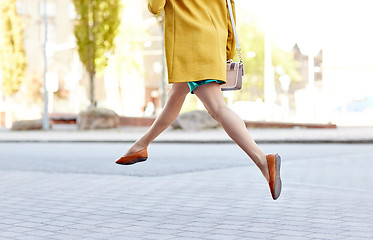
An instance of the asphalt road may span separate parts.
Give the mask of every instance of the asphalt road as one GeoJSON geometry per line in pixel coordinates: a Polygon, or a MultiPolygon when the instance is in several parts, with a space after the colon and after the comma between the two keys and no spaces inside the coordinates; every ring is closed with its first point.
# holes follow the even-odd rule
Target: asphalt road
{"type": "MultiPolygon", "coordinates": [[[[0,170],[11,171],[34,171],[54,173],[77,173],[123,175],[149,177],[162,176],[217,169],[236,168],[249,165],[248,178],[253,181],[263,181],[261,174],[252,162],[241,149],[234,144],[152,144],[149,148],[149,157],[148,161],[130,166],[122,166],[114,163],[115,159],[123,154],[130,145],[126,144],[104,143],[0,143],[0,170]]],[[[373,179],[371,172],[373,168],[373,145],[369,144],[262,144],[261,147],[265,153],[276,152],[281,154],[283,160],[282,171],[282,177],[285,182],[313,184],[327,186],[368,190],[373,191],[372,183],[373,179]]]]}

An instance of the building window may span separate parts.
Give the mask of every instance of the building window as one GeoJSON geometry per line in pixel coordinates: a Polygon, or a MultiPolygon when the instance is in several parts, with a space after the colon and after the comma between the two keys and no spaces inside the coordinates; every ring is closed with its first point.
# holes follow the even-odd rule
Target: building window
{"type": "Polygon", "coordinates": [[[76,12],[75,7],[73,3],[69,3],[68,13],[69,19],[74,20],[76,17],[76,12]]]}
{"type": "MultiPolygon", "coordinates": [[[[56,4],[53,2],[47,1],[46,9],[47,17],[56,17],[57,10],[56,8],[56,4]]],[[[44,2],[42,2],[39,4],[40,14],[42,16],[44,16],[44,2]]]]}
{"type": "MultiPolygon", "coordinates": [[[[47,30],[47,41],[50,43],[56,43],[57,39],[57,34],[56,25],[54,21],[50,20],[48,21],[47,30]]],[[[40,35],[42,43],[44,40],[44,25],[42,24],[40,29],[41,31],[40,35]]]]}
{"type": "Polygon", "coordinates": [[[27,9],[26,4],[27,4],[25,0],[17,0],[16,3],[17,14],[22,15],[27,15],[27,9]]]}

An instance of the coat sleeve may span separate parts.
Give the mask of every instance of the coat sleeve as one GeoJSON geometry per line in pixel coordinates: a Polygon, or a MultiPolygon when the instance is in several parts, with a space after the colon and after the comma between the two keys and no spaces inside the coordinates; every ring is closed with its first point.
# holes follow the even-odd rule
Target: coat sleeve
{"type": "MultiPolygon", "coordinates": [[[[228,5],[227,8],[228,16],[227,14],[228,20],[228,34],[226,46],[226,56],[227,60],[232,59],[233,59],[236,53],[236,46],[233,29],[232,24],[230,19],[230,15],[228,9],[228,5]]],[[[235,5],[234,0],[230,0],[232,4],[232,8],[235,21],[236,23],[235,5]]]]}
{"type": "Polygon", "coordinates": [[[165,5],[166,1],[167,0],[148,0],[148,8],[151,13],[156,14],[160,14],[163,9],[165,5]]]}

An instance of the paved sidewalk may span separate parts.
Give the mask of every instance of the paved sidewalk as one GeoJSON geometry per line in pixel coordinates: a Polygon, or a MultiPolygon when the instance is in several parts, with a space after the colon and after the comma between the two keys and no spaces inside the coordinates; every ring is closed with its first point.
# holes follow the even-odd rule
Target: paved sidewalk
{"type": "MultiPolygon", "coordinates": [[[[0,142],[133,142],[145,133],[148,127],[128,127],[105,130],[95,130],[81,131],[77,130],[75,125],[54,125],[54,129],[49,131],[19,131],[15,132],[5,129],[0,129],[0,142]]],[[[258,143],[315,143],[373,143],[373,127],[342,127],[335,129],[306,129],[302,128],[284,129],[262,129],[256,128],[248,129],[249,132],[258,143]]],[[[172,143],[195,142],[193,143],[214,142],[233,142],[222,128],[197,131],[190,131],[176,130],[169,128],[158,137],[154,142],[172,143]]]]}
{"type": "Polygon", "coordinates": [[[272,200],[266,183],[247,180],[250,167],[239,167],[234,168],[156,177],[135,177],[111,175],[66,174],[27,172],[0,172],[0,240],[32,240],[60,239],[72,240],[119,239],[123,240],[132,239],[204,239],[209,240],[248,239],[299,240],[330,239],[356,240],[373,238],[373,192],[349,189],[324,187],[286,182],[281,197],[276,201],[272,200]]]}

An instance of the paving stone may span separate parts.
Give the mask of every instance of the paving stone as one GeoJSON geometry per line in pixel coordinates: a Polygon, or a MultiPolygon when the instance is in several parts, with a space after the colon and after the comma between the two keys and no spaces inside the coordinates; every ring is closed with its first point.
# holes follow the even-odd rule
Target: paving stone
{"type": "Polygon", "coordinates": [[[201,238],[201,236],[195,237],[188,236],[188,237],[177,236],[177,240],[200,240],[201,238]]]}
{"type": "Polygon", "coordinates": [[[142,239],[145,240],[164,240],[175,239],[175,236],[170,235],[166,234],[149,234],[145,235],[142,239]]]}
{"type": "Polygon", "coordinates": [[[63,230],[56,232],[59,234],[65,235],[80,236],[85,236],[87,234],[92,233],[92,231],[88,230],[74,229],[68,228],[64,228],[63,230]]]}
{"type": "Polygon", "coordinates": [[[319,233],[323,234],[324,233],[331,234],[340,235],[348,230],[342,228],[337,225],[335,228],[315,228],[313,227],[305,230],[305,232],[314,233],[319,233]]]}
{"type": "MultiPolygon", "coordinates": [[[[55,220],[53,219],[50,221],[48,221],[47,225],[55,226],[60,227],[75,226],[76,224],[76,223],[59,220],[55,220]]],[[[46,225],[44,224],[33,223],[29,222],[31,223],[23,223],[26,224],[36,224],[36,226],[46,225]]]]}
{"type": "Polygon", "coordinates": [[[110,228],[99,226],[97,227],[93,229],[92,228],[92,232],[103,233],[114,234],[118,233],[123,232],[122,228],[116,228],[118,229],[112,228],[110,228]]]}
{"type": "Polygon", "coordinates": [[[232,240],[237,239],[237,236],[228,235],[216,234],[211,234],[206,236],[205,235],[204,239],[213,240],[232,240]]]}
{"type": "MultiPolygon", "coordinates": [[[[297,236],[281,235],[277,235],[275,236],[270,240],[303,240],[312,239],[304,236],[297,236]]],[[[311,240],[316,240],[314,239],[313,239],[311,240]]]]}
{"type": "Polygon", "coordinates": [[[23,235],[23,234],[10,231],[9,231],[4,230],[0,232],[0,237],[4,237],[10,239],[8,238],[16,237],[22,235],[23,235]]]}
{"type": "Polygon", "coordinates": [[[54,240],[50,237],[52,236],[45,237],[37,236],[29,236],[21,235],[23,236],[15,237],[11,240],[54,240]]]}
{"type": "Polygon", "coordinates": [[[8,224],[4,224],[0,223],[0,230],[3,229],[9,228],[9,225],[8,224]]]}
{"type": "MultiPolygon", "coordinates": [[[[193,226],[185,226],[187,227],[183,227],[182,230],[188,232],[193,232],[206,233],[210,233],[218,229],[217,227],[209,227],[193,226]]],[[[228,231],[231,229],[227,229],[228,231]]]]}
{"type": "Polygon", "coordinates": [[[184,237],[184,238],[188,237],[193,238],[197,238],[204,239],[204,237],[208,235],[208,234],[203,231],[201,231],[197,232],[184,230],[185,231],[178,232],[172,235],[176,236],[177,240],[180,237],[184,237]]]}
{"type": "Polygon", "coordinates": [[[241,233],[237,236],[242,237],[244,238],[242,239],[271,239],[278,235],[270,233],[260,232],[254,232],[246,231],[248,232],[241,233]]]}
{"type": "Polygon", "coordinates": [[[317,239],[324,240],[322,239],[329,240],[334,240],[342,237],[339,235],[332,234],[320,233],[312,233],[307,236],[308,237],[312,239],[317,239]]]}
{"type": "Polygon", "coordinates": [[[371,240],[368,238],[354,237],[348,236],[350,237],[344,237],[340,239],[343,240],[369,240],[367,239],[371,240]]]}
{"type": "Polygon", "coordinates": [[[195,222],[191,222],[183,226],[188,227],[188,226],[203,227],[208,227],[206,228],[212,227],[217,228],[218,224],[216,223],[211,223],[195,222]]]}
{"type": "Polygon", "coordinates": [[[253,232],[260,232],[267,233],[275,231],[273,230],[275,229],[267,225],[266,227],[263,223],[261,226],[250,227],[246,228],[246,231],[253,232]]]}
{"type": "Polygon", "coordinates": [[[88,239],[84,236],[76,236],[70,235],[64,234],[66,235],[59,234],[58,235],[54,235],[48,236],[48,240],[68,240],[66,239],[73,240],[85,240],[88,239]]]}
{"type": "Polygon", "coordinates": [[[28,236],[35,236],[42,237],[46,237],[50,236],[55,235],[55,233],[47,231],[39,230],[31,230],[33,231],[29,231],[25,233],[24,234],[28,236]]]}
{"type": "Polygon", "coordinates": [[[150,234],[158,234],[167,235],[165,234],[174,235],[181,233],[179,232],[181,231],[172,229],[167,229],[151,228],[153,229],[149,229],[145,231],[145,233],[150,234]]]}
{"type": "Polygon", "coordinates": [[[116,236],[114,235],[113,235],[109,233],[110,234],[106,233],[102,233],[93,232],[89,233],[88,233],[83,236],[87,239],[109,239],[113,236],[116,236]]]}
{"type": "Polygon", "coordinates": [[[372,228],[368,229],[365,229],[365,231],[347,231],[340,234],[343,236],[350,237],[354,237],[359,238],[357,237],[366,238],[373,239],[373,233],[372,228]]]}
{"type": "Polygon", "coordinates": [[[163,224],[156,226],[161,229],[168,229],[177,230],[181,230],[186,228],[185,225],[175,224],[163,224]]]}
{"type": "Polygon", "coordinates": [[[10,225],[16,224],[22,222],[21,220],[17,220],[8,218],[0,218],[0,222],[1,224],[10,225]]]}
{"type": "Polygon", "coordinates": [[[7,231],[22,233],[28,233],[26,232],[31,231],[34,229],[25,227],[17,226],[11,226],[13,227],[9,227],[6,229],[7,231]]]}

